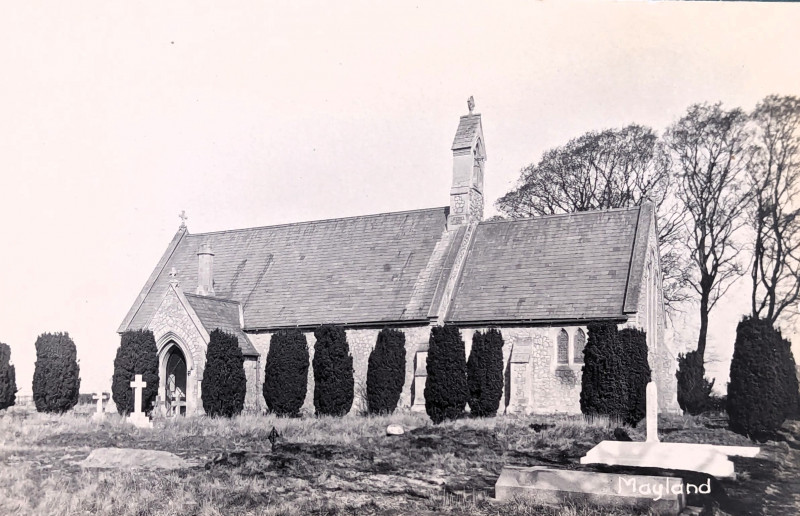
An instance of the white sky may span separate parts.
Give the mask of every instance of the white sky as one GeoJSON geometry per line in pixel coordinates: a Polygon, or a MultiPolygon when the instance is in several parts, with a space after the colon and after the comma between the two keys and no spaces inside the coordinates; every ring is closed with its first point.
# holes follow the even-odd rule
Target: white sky
{"type": "MultiPolygon", "coordinates": [[[[718,101],[748,109],[768,93],[800,94],[800,5],[728,3],[506,3],[501,8],[482,2],[393,3],[353,2],[236,3],[235,10],[220,2],[52,2],[19,3],[4,8],[0,25],[0,340],[11,345],[20,391],[30,393],[37,335],[46,331],[69,331],[77,344],[84,392],[110,386],[117,328],[179,225],[178,212],[187,210],[189,231],[197,232],[447,205],[451,170],[450,144],[467,97],[474,94],[487,142],[486,200],[491,203],[512,186],[521,167],[538,159],[542,151],[587,131],[637,122],[662,130],[693,102],[718,101]]],[[[711,313],[711,350],[729,360],[736,321],[748,304],[733,301],[711,313]]],[[[727,363],[714,367],[727,376],[727,363]]]]}

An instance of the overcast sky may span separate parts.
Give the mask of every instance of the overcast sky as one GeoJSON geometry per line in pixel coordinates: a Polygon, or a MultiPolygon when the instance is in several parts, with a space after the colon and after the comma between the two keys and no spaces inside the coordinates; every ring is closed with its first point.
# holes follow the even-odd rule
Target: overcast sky
{"type": "MultiPolygon", "coordinates": [[[[800,94],[800,6],[791,4],[705,3],[507,3],[501,8],[486,2],[393,3],[351,2],[236,3],[236,10],[208,2],[27,2],[5,7],[0,23],[0,341],[10,344],[21,393],[30,393],[37,335],[46,331],[68,331],[77,344],[84,392],[109,387],[118,336],[116,330],[180,223],[177,214],[186,209],[190,233],[448,205],[451,170],[450,144],[469,95],[474,95],[487,142],[486,197],[489,205],[512,186],[522,166],[538,159],[543,151],[587,131],[639,122],[661,131],[695,102],[714,101],[750,109],[768,93],[800,94]]],[[[710,351],[729,360],[736,321],[748,305],[741,292],[711,313],[710,351]]],[[[727,376],[727,362],[713,368],[727,376]]]]}

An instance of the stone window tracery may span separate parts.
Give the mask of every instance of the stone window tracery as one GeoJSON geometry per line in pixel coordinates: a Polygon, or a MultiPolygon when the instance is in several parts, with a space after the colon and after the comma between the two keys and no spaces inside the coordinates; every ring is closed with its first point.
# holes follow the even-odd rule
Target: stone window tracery
{"type": "Polygon", "coordinates": [[[561,329],[558,335],[557,342],[557,360],[558,364],[569,364],[569,338],[568,334],[565,329],[561,329]]]}
{"type": "Polygon", "coordinates": [[[586,334],[580,327],[575,334],[574,340],[573,363],[583,363],[583,351],[585,346],[586,340],[586,334]]]}

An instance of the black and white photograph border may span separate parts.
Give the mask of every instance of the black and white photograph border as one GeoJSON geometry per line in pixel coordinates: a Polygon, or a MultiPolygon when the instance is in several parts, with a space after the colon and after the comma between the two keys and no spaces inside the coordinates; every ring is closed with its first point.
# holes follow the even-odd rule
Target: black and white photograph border
{"type": "Polygon", "coordinates": [[[46,0],[5,7],[0,23],[0,294],[0,515],[300,515],[369,514],[570,515],[793,515],[800,512],[800,316],[800,6],[793,2],[545,1],[529,2],[280,2],[63,3],[46,0]]]}

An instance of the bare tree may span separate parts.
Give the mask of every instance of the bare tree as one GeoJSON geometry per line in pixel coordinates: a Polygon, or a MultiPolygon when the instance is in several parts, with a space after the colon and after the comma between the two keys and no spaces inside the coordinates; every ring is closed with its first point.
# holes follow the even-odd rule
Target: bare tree
{"type": "Polygon", "coordinates": [[[800,188],[800,101],[797,97],[772,95],[765,98],[757,105],[751,117],[756,129],[755,135],[756,153],[749,170],[754,199],[749,214],[749,223],[754,233],[753,260],[751,269],[752,289],[751,303],[753,317],[769,320],[773,325],[781,315],[793,316],[797,314],[797,302],[800,295],[800,209],[798,195],[800,188]]]}
{"type": "Polygon", "coordinates": [[[600,132],[590,132],[569,141],[566,145],[546,151],[538,163],[523,167],[516,187],[496,201],[496,207],[508,217],[517,218],[581,211],[635,206],[647,201],[656,205],[664,294],[668,314],[678,308],[679,303],[688,299],[686,268],[681,253],[681,230],[683,226],[683,211],[671,196],[670,168],[669,157],[652,128],[633,124],[621,129],[611,129],[600,132]]]}
{"type": "Polygon", "coordinates": [[[744,223],[744,214],[750,196],[743,179],[749,159],[748,147],[747,116],[739,109],[725,110],[718,104],[697,104],[690,107],[685,115],[667,130],[664,140],[671,153],[677,179],[676,195],[681,208],[687,215],[686,243],[692,268],[689,277],[689,283],[699,296],[700,324],[697,353],[702,361],[706,347],[709,313],[737,278],[743,274],[744,267],[740,261],[741,246],[733,236],[744,223]]]}

